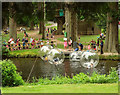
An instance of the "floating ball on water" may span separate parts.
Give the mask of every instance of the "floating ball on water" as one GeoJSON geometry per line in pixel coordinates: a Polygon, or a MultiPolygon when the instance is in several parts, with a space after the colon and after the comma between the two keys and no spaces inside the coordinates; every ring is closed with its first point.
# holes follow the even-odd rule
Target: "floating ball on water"
{"type": "Polygon", "coordinates": [[[46,56],[45,58],[46,62],[48,59],[46,56]]]}
{"type": "Polygon", "coordinates": [[[99,62],[99,55],[98,57],[97,53],[93,52],[85,52],[87,51],[83,52],[83,54],[81,56],[80,62],[83,67],[88,68],[92,68],[96,67],[99,62]]]}
{"type": "Polygon", "coordinates": [[[52,49],[48,52],[47,56],[48,54],[47,58],[48,56],[48,62],[51,64],[57,64],[55,65],[59,64],[62,64],[64,60],[65,56],[64,57],[64,53],[57,49],[52,49]]]}
{"type": "Polygon", "coordinates": [[[71,55],[69,56],[70,60],[71,61],[80,62],[80,60],[82,53],[81,51],[75,51],[69,54],[71,55]]]}
{"type": "Polygon", "coordinates": [[[42,60],[47,60],[45,59],[47,56],[47,54],[51,49],[53,47],[49,46],[44,46],[40,48],[40,53],[39,53],[42,60]]]}

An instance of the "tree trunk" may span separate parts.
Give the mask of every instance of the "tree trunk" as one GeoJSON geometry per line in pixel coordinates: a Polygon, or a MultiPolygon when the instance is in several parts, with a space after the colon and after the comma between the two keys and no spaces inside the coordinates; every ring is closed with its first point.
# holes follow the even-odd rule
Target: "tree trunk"
{"type": "Polygon", "coordinates": [[[41,20],[39,23],[39,34],[43,33],[42,32],[41,27],[41,20]]]}
{"type": "Polygon", "coordinates": [[[3,26],[3,29],[7,29],[8,25],[8,22],[6,18],[3,26]]]}
{"type": "Polygon", "coordinates": [[[77,22],[77,14],[73,8],[72,9],[72,4],[71,7],[66,7],[65,10],[65,21],[66,25],[67,39],[69,40],[71,36],[73,42],[76,41],[77,41],[77,25],[78,27],[77,22]]]}
{"type": "Polygon", "coordinates": [[[16,25],[16,20],[15,22],[14,18],[9,18],[9,33],[10,31],[9,36],[14,38],[14,42],[17,38],[17,34],[16,25]]]}
{"type": "Polygon", "coordinates": [[[69,8],[67,7],[65,7],[65,23],[66,25],[65,30],[67,33],[67,39],[69,40],[71,36],[71,12],[69,8]]]}
{"type": "Polygon", "coordinates": [[[106,25],[107,23],[106,32],[106,36],[104,49],[105,52],[108,52],[108,48],[109,38],[110,24],[109,22],[110,18],[109,14],[110,15],[111,14],[107,13],[107,21],[106,25]]]}
{"type": "Polygon", "coordinates": [[[30,30],[34,30],[34,23],[35,22],[31,21],[30,26],[30,30]]]}
{"type": "MultiPolygon", "coordinates": [[[[42,32],[42,23],[41,25],[42,21],[39,21],[39,34],[43,33],[42,32]]],[[[41,12],[42,8],[42,2],[38,2],[38,11],[41,12]]],[[[41,18],[41,15],[38,16],[40,16],[39,19],[41,18]]]]}
{"type": "Polygon", "coordinates": [[[45,8],[44,10],[45,6],[45,3],[43,2],[39,2],[38,5],[38,11],[41,13],[39,19],[40,20],[39,25],[39,34],[43,33],[42,34],[42,39],[45,39],[45,16],[44,18],[45,14],[45,8]]]}
{"type": "Polygon", "coordinates": [[[15,16],[16,12],[15,9],[11,8],[15,5],[14,4],[13,2],[8,3],[10,4],[9,7],[9,33],[10,31],[9,36],[14,38],[14,42],[17,38],[17,32],[16,25],[15,16]]]}
{"type": "Polygon", "coordinates": [[[105,45],[104,50],[108,52],[117,53],[118,53],[118,19],[119,18],[115,17],[115,13],[116,15],[118,11],[118,3],[116,2],[111,2],[113,3],[109,3],[109,6],[111,10],[112,15],[109,15],[108,13],[108,18],[110,23],[107,25],[107,32],[105,45]],[[113,15],[113,10],[115,12],[113,15]]]}
{"type": "Polygon", "coordinates": [[[62,34],[63,25],[62,21],[60,21],[62,22],[58,21],[57,28],[57,33],[55,34],[59,35],[62,34]]]}
{"type": "Polygon", "coordinates": [[[43,19],[41,23],[42,25],[41,24],[42,34],[42,39],[45,39],[45,2],[41,2],[43,3],[42,6],[42,13],[43,11],[42,15],[43,19]]]}
{"type": "Polygon", "coordinates": [[[77,41],[77,15],[75,11],[74,10],[72,11],[73,15],[71,17],[71,25],[72,23],[71,31],[72,29],[71,35],[73,43],[75,41],[77,41]]]}
{"type": "Polygon", "coordinates": [[[41,24],[42,35],[42,39],[45,39],[45,32],[44,21],[42,21],[41,24]]]}

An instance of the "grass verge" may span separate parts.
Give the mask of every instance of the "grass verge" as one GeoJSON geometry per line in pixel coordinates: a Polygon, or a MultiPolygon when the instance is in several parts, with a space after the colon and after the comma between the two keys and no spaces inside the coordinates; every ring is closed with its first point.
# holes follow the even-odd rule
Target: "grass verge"
{"type": "Polygon", "coordinates": [[[117,83],[114,83],[110,84],[64,84],[60,85],[62,84],[50,85],[31,85],[27,86],[11,87],[3,87],[2,89],[2,93],[118,93],[118,85],[117,83]]]}

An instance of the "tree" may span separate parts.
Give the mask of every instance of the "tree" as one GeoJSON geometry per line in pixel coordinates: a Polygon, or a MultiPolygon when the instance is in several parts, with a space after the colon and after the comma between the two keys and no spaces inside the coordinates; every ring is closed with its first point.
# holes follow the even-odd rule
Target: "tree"
{"type": "Polygon", "coordinates": [[[43,2],[39,2],[38,5],[38,12],[39,26],[39,34],[43,33],[42,34],[42,39],[45,39],[45,21],[44,16],[45,16],[44,12],[45,8],[44,10],[45,6],[45,3],[43,2]]]}
{"type": "Polygon", "coordinates": [[[12,2],[10,2],[9,5],[9,30],[10,34],[9,32],[10,37],[13,37],[15,41],[17,39],[17,35],[16,24],[16,18],[15,20],[16,16],[16,9],[15,11],[16,4],[12,2]]]}
{"type": "Polygon", "coordinates": [[[108,5],[110,9],[110,11],[108,11],[107,16],[107,30],[105,44],[104,51],[107,52],[118,53],[118,2],[111,2],[109,3],[108,4],[108,5]]]}
{"type": "Polygon", "coordinates": [[[8,27],[9,23],[8,24],[9,20],[9,9],[8,11],[9,3],[7,2],[5,3],[4,1],[2,4],[2,29],[6,29],[8,27]]]}
{"type": "Polygon", "coordinates": [[[73,2],[75,3],[71,2],[66,2],[66,6],[65,11],[66,11],[65,13],[66,17],[65,15],[66,30],[68,35],[68,40],[71,36],[73,41],[77,41],[77,33],[79,32],[77,22],[78,20],[82,20],[87,21],[91,20],[95,21],[95,22],[99,20],[100,13],[101,14],[105,12],[102,10],[106,8],[104,7],[106,3],[98,3],[96,2],[92,3],[94,2],[90,3],[92,2],[87,3],[79,2],[80,3],[76,2],[78,3],[73,2]],[[95,5],[97,6],[94,6],[95,5]]]}

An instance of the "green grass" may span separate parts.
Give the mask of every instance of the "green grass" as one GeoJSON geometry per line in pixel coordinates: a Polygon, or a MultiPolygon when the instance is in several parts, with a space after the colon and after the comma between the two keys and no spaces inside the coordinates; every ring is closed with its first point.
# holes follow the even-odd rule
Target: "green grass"
{"type": "Polygon", "coordinates": [[[53,28],[57,29],[57,26],[53,26],[52,29],[55,29],[53,28]]]}
{"type": "Polygon", "coordinates": [[[57,44],[57,47],[61,49],[64,49],[64,45],[62,44],[57,44]]]}
{"type": "Polygon", "coordinates": [[[39,56],[39,50],[41,49],[25,49],[27,50],[22,50],[10,51],[9,54],[10,54],[9,57],[20,57],[33,56],[39,56]]]}
{"type": "MultiPolygon", "coordinates": [[[[83,45],[87,45],[89,44],[84,42],[90,42],[92,39],[96,41],[98,39],[96,38],[100,36],[98,35],[81,35],[80,38],[80,43],[83,43],[83,45]]],[[[58,38],[57,40],[64,42],[64,39],[62,38],[58,38]]]]}
{"type": "MultiPolygon", "coordinates": [[[[24,50],[20,50],[10,51],[9,53],[9,57],[23,57],[32,56],[30,57],[35,56],[39,56],[39,50],[41,49],[22,49],[24,50]]],[[[57,47],[61,49],[65,48],[64,47],[64,45],[62,44],[57,44],[57,47]]]]}
{"type": "MultiPolygon", "coordinates": [[[[81,44],[83,42],[90,42],[92,39],[96,41],[97,37],[99,37],[99,35],[82,35],[80,36],[80,40],[81,44]]],[[[64,42],[63,38],[58,38],[58,40],[64,42]]]]}
{"type": "MultiPolygon", "coordinates": [[[[2,37],[2,41],[6,41],[4,40],[8,41],[10,39],[9,34],[4,34],[3,32],[2,37]]],[[[19,37],[22,42],[23,36],[24,38],[24,33],[23,32],[19,32],[21,33],[18,33],[17,37],[19,37]]],[[[29,36],[28,38],[30,38],[29,36]]]]}
{"type": "Polygon", "coordinates": [[[48,23],[48,24],[45,25],[48,26],[53,25],[51,24],[48,23]]]}
{"type": "Polygon", "coordinates": [[[2,89],[2,93],[118,93],[118,84],[116,83],[112,83],[114,84],[67,84],[57,85],[59,84],[55,85],[29,85],[25,86],[13,87],[3,87],[2,89]]]}
{"type": "Polygon", "coordinates": [[[57,38],[57,40],[64,42],[64,38],[57,38]]]}

